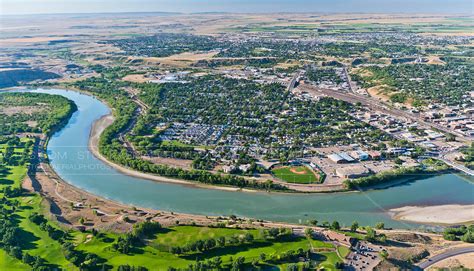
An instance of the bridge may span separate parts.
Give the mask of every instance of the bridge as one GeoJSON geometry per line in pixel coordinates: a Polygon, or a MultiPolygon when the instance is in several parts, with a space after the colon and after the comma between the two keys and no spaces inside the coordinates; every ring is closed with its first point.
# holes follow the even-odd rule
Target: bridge
{"type": "Polygon", "coordinates": [[[460,164],[454,162],[442,157],[438,157],[439,160],[442,161],[451,167],[455,169],[463,172],[468,175],[473,176],[474,176],[474,170],[472,170],[460,164]]]}

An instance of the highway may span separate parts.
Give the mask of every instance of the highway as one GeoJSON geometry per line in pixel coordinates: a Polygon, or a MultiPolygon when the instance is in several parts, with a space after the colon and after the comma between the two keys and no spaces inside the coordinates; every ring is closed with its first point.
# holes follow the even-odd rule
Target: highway
{"type": "Polygon", "coordinates": [[[442,253],[429,258],[425,261],[422,262],[417,265],[419,269],[423,270],[438,262],[448,258],[463,254],[470,253],[474,253],[474,246],[468,246],[470,247],[465,247],[453,249],[446,251],[442,253]]]}

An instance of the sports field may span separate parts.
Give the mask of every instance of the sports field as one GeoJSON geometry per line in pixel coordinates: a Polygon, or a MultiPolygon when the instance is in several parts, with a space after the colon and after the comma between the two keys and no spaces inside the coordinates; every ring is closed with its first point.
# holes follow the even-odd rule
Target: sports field
{"type": "Polygon", "coordinates": [[[274,168],[272,172],[274,176],[286,182],[293,183],[309,184],[310,183],[319,183],[319,177],[309,168],[303,165],[304,166],[285,166],[274,168]]]}

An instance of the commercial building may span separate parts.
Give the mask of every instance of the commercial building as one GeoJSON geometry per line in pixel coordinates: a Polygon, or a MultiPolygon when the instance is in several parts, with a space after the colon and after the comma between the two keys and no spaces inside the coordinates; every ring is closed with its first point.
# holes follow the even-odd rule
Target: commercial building
{"type": "Polygon", "coordinates": [[[374,160],[378,160],[381,159],[381,152],[377,151],[368,151],[367,154],[368,154],[370,159],[374,160]]]}
{"type": "Polygon", "coordinates": [[[350,247],[351,247],[357,243],[357,241],[356,239],[337,232],[326,230],[321,234],[323,235],[325,240],[330,241],[334,241],[339,243],[345,246],[350,247]]]}
{"type": "Polygon", "coordinates": [[[352,167],[347,167],[337,168],[336,170],[336,174],[340,177],[346,179],[351,179],[368,176],[371,174],[371,171],[367,168],[363,166],[350,166],[352,167]]]}
{"type": "Polygon", "coordinates": [[[369,154],[361,150],[358,150],[354,151],[350,153],[351,157],[353,157],[360,161],[363,161],[369,159],[369,154]]]}
{"type": "Polygon", "coordinates": [[[332,161],[339,164],[342,163],[350,163],[355,161],[355,159],[348,154],[344,152],[338,152],[340,153],[329,154],[327,157],[332,161]]]}
{"type": "Polygon", "coordinates": [[[332,161],[339,164],[340,163],[344,163],[346,162],[342,157],[337,154],[329,154],[327,157],[332,161]]]}

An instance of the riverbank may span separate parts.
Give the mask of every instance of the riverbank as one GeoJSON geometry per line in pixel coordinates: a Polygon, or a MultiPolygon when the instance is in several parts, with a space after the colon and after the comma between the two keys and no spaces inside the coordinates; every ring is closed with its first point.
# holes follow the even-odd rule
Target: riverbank
{"type": "MultiPolygon", "coordinates": [[[[159,182],[171,183],[200,188],[215,189],[227,191],[258,192],[275,192],[284,194],[305,193],[322,193],[357,192],[357,190],[369,190],[385,188],[409,182],[417,178],[411,178],[410,174],[395,174],[398,176],[387,182],[377,183],[364,187],[349,187],[358,181],[346,181],[345,184],[338,185],[326,184],[313,184],[309,185],[299,184],[294,184],[273,180],[274,183],[285,187],[289,190],[280,191],[276,190],[269,191],[250,188],[243,188],[221,185],[216,185],[171,178],[150,173],[143,172],[135,170],[111,161],[100,153],[99,148],[100,137],[103,131],[113,123],[115,119],[112,112],[93,123],[90,137],[89,148],[93,155],[111,167],[126,175],[159,182]],[[407,177],[402,179],[402,177],[407,177]]],[[[114,113],[114,108],[105,100],[91,92],[82,90],[71,86],[63,86],[71,91],[78,92],[96,98],[106,105],[114,113]]],[[[360,179],[372,179],[380,176],[376,175],[360,179]]],[[[433,172],[425,172],[430,174],[433,172]]],[[[46,87],[51,89],[53,87],[46,87]]],[[[449,173],[447,171],[443,173],[449,173]]]]}
{"type": "Polygon", "coordinates": [[[409,167],[403,167],[377,173],[377,174],[352,180],[348,179],[344,181],[344,184],[347,189],[354,190],[366,190],[383,189],[388,188],[392,186],[399,185],[423,178],[431,177],[437,175],[452,173],[457,171],[446,165],[444,165],[437,168],[427,169],[419,166],[409,167]]]}
{"type": "MultiPolygon", "coordinates": [[[[99,146],[100,137],[103,131],[113,124],[115,119],[112,113],[105,115],[93,123],[90,133],[88,147],[92,154],[97,158],[111,167],[126,175],[145,179],[160,182],[170,183],[183,185],[200,188],[215,189],[227,191],[232,191],[251,192],[256,193],[265,191],[243,188],[230,187],[226,186],[210,185],[193,182],[165,177],[148,173],[140,172],[115,163],[109,160],[100,153],[99,146]]],[[[296,193],[340,193],[357,192],[357,190],[348,190],[341,185],[332,185],[330,186],[322,184],[314,185],[310,186],[301,184],[291,184],[281,181],[277,181],[278,184],[287,186],[291,191],[274,191],[278,193],[287,193],[291,194],[296,193]]],[[[389,183],[379,184],[365,188],[365,190],[386,188],[391,186],[403,184],[403,183],[413,181],[414,178],[408,178],[405,180],[401,180],[401,176],[389,183]]]]}
{"type": "Polygon", "coordinates": [[[114,163],[110,161],[101,154],[99,150],[99,143],[100,137],[103,131],[113,123],[115,119],[111,113],[102,117],[95,122],[92,126],[90,134],[88,147],[92,154],[97,158],[111,167],[126,175],[130,176],[159,182],[163,182],[183,185],[196,187],[199,188],[217,189],[227,191],[231,191],[256,192],[260,192],[256,190],[236,188],[232,187],[218,186],[194,183],[188,181],[170,178],[165,177],[141,172],[127,168],[121,165],[114,163]]]}
{"type": "MultiPolygon", "coordinates": [[[[52,159],[51,164],[68,183],[104,198],[130,205],[174,212],[207,215],[231,215],[291,223],[307,223],[312,218],[329,221],[336,220],[348,226],[355,218],[363,225],[372,225],[380,221],[393,228],[417,228],[416,224],[401,222],[390,218],[385,211],[392,206],[417,205],[411,199],[427,202],[432,202],[443,195],[447,188],[453,193],[458,193],[459,200],[453,200],[451,204],[469,202],[471,187],[458,180],[456,176],[434,177],[440,181],[436,183],[437,189],[433,189],[432,181],[421,181],[377,191],[342,193],[325,193],[314,195],[297,193],[239,193],[223,191],[219,189],[197,189],[188,185],[176,185],[163,182],[145,181],[141,178],[136,178],[120,173],[96,158],[89,150],[88,145],[92,125],[110,111],[105,104],[96,99],[91,99],[90,95],[81,95],[74,91],[61,93],[79,104],[79,108],[87,109],[87,113],[81,109],[75,120],[75,125],[69,125],[60,133],[54,136],[48,146],[48,151],[69,154],[63,159],[52,159]],[[88,154],[84,157],[78,157],[76,153],[88,154]],[[81,168],[70,167],[77,164],[81,165],[81,168]],[[421,190],[428,192],[419,194],[421,190]],[[405,197],[398,197],[401,193],[405,197]]],[[[57,91],[44,91],[52,94],[57,91]]]]}
{"type": "Polygon", "coordinates": [[[389,211],[394,219],[418,223],[431,224],[439,224],[450,225],[471,223],[474,222],[474,205],[451,205],[423,206],[407,206],[399,208],[390,209],[389,211]]]}
{"type": "MultiPolygon", "coordinates": [[[[39,166],[40,170],[30,177],[26,177],[22,184],[23,188],[28,191],[40,193],[45,200],[43,203],[51,215],[49,217],[58,222],[66,227],[73,228],[97,229],[116,232],[129,232],[136,222],[151,220],[159,222],[165,226],[173,226],[179,224],[207,226],[229,220],[225,217],[219,217],[180,213],[136,207],[98,196],[71,185],[60,178],[49,164],[42,162],[39,166]],[[81,220],[86,221],[81,224],[81,220]]],[[[246,221],[242,220],[242,224],[250,224],[246,221]]]]}

